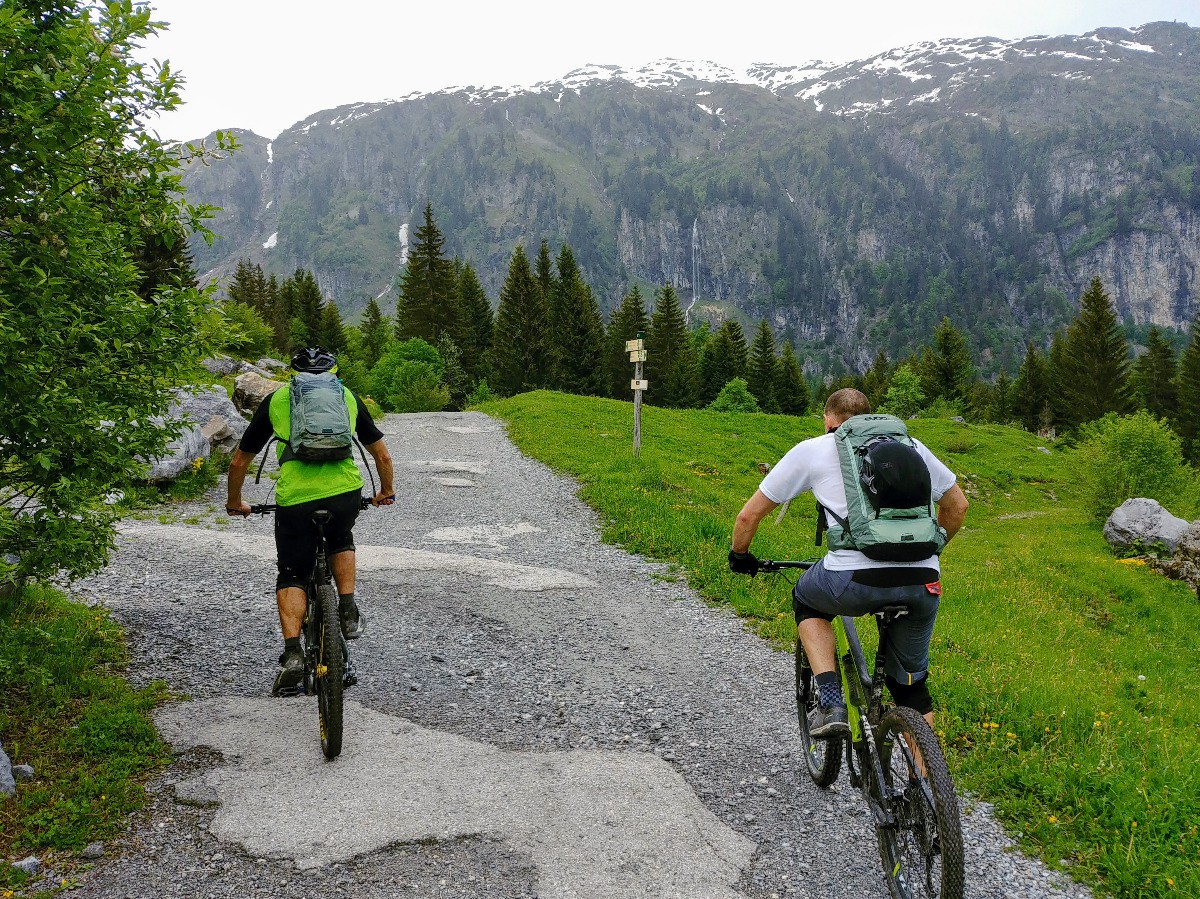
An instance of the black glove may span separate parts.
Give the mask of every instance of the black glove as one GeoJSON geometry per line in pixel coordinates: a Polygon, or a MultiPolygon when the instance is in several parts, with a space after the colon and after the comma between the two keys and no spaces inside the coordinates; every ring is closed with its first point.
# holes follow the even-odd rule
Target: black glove
{"type": "Polygon", "coordinates": [[[753,577],[760,571],[760,562],[751,552],[739,553],[731,550],[728,556],[728,562],[730,570],[736,573],[746,574],[753,577]]]}

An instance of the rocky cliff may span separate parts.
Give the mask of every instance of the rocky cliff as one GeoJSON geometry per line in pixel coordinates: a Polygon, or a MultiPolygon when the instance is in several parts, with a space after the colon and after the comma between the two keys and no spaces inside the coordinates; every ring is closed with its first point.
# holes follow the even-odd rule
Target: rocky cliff
{"type": "Polygon", "coordinates": [[[948,314],[999,362],[1014,359],[1027,339],[1042,339],[1069,317],[1084,284],[1099,274],[1128,322],[1185,328],[1196,315],[1200,270],[1200,30],[1176,23],[1153,23],[1138,29],[1004,42],[989,38],[921,44],[846,65],[757,66],[746,72],[667,60],[637,71],[595,66],[529,89],[465,88],[319,112],[271,140],[242,132],[242,150],[230,159],[187,173],[191,198],[221,205],[216,245],[194,247],[199,271],[221,277],[247,257],[282,275],[303,265],[351,316],[374,295],[390,306],[412,225],[428,200],[452,252],[472,261],[495,297],[515,243],[568,242],[607,307],[632,284],[671,284],[704,316],[768,317],[785,336],[821,356],[860,366],[878,345],[899,353],[921,342],[940,316],[948,314]]]}

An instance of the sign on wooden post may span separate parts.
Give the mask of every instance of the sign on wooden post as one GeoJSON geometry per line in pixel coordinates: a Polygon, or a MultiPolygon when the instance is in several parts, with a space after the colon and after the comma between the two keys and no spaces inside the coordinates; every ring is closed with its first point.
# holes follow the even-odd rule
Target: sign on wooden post
{"type": "Polygon", "coordinates": [[[631,382],[631,388],[634,394],[634,424],[633,449],[635,457],[640,456],[641,436],[641,414],[642,392],[648,388],[648,381],[643,378],[643,364],[646,360],[647,356],[644,339],[644,332],[639,332],[637,339],[626,341],[626,349],[630,354],[630,361],[635,364],[634,378],[631,382]]]}

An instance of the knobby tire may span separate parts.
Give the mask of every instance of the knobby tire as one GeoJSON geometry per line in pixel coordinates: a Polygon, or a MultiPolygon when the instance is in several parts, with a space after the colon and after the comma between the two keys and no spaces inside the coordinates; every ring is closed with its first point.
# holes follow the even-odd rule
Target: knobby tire
{"type": "Polygon", "coordinates": [[[341,753],[343,734],[343,692],[344,660],[339,610],[339,597],[331,585],[317,586],[317,598],[321,611],[318,640],[317,669],[314,679],[318,702],[322,749],[326,758],[332,760],[341,753]]]}
{"type": "Polygon", "coordinates": [[[817,704],[818,694],[816,683],[801,642],[797,640],[795,657],[796,677],[796,706],[802,741],[802,748],[808,774],[816,785],[823,788],[831,786],[836,780],[840,770],[843,744],[842,740],[822,740],[813,738],[809,731],[808,713],[817,704]]]}
{"type": "Polygon", "coordinates": [[[953,784],[944,755],[936,736],[923,717],[912,708],[889,708],[883,716],[877,734],[885,781],[883,793],[898,823],[895,829],[876,826],[877,840],[889,890],[894,899],[962,899],[964,886],[963,851],[960,817],[953,784]],[[919,784],[920,771],[909,748],[916,745],[925,764],[928,793],[919,784]]]}

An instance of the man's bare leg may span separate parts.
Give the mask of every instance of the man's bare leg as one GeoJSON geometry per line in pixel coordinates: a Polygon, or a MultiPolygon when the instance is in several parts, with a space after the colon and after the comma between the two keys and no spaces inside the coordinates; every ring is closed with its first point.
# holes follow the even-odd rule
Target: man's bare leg
{"type": "Polygon", "coordinates": [[[834,633],[831,623],[816,617],[803,620],[798,626],[798,633],[805,652],[814,675],[834,672],[836,647],[834,633]]]}
{"type": "Polygon", "coordinates": [[[296,638],[300,636],[307,605],[306,593],[303,589],[295,587],[287,587],[277,591],[277,603],[282,633],[285,639],[296,638]]]}
{"type": "Polygon", "coordinates": [[[329,559],[334,579],[337,585],[339,595],[345,595],[353,593],[355,589],[356,571],[356,554],[354,550],[349,550],[332,555],[329,559]]]}

